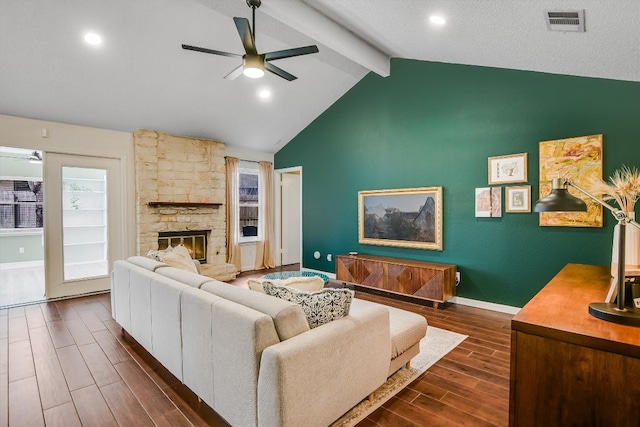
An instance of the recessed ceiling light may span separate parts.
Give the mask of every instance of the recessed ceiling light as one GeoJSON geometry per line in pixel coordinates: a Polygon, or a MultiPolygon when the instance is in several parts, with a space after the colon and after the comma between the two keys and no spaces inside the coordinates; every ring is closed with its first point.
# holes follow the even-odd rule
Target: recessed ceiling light
{"type": "Polygon", "coordinates": [[[258,96],[263,99],[267,99],[271,97],[271,92],[267,89],[263,89],[258,92],[258,96]]]}
{"type": "Polygon", "coordinates": [[[430,22],[435,24],[442,25],[446,23],[446,22],[445,18],[436,15],[432,15],[428,18],[430,22]]]}
{"type": "Polygon", "coordinates": [[[98,34],[92,33],[85,33],[84,38],[85,42],[92,45],[99,45],[102,43],[102,39],[98,34]]]}

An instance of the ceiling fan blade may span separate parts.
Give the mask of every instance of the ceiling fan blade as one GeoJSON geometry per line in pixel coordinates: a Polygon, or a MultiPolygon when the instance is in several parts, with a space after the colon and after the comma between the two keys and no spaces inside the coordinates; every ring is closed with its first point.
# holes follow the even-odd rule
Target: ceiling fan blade
{"type": "Polygon", "coordinates": [[[293,81],[293,80],[297,79],[297,77],[268,62],[266,61],[265,60],[264,65],[265,69],[270,72],[279,76],[289,81],[293,81]]]}
{"type": "Polygon", "coordinates": [[[242,41],[242,43],[247,54],[257,55],[257,49],[256,49],[254,36],[251,30],[249,22],[246,18],[234,17],[234,21],[239,35],[242,41]]]}
{"type": "Polygon", "coordinates": [[[230,57],[242,57],[242,55],[238,54],[220,51],[204,48],[188,45],[182,44],[182,48],[186,50],[190,50],[205,53],[218,55],[230,57]]]}
{"type": "Polygon", "coordinates": [[[310,46],[302,47],[270,52],[265,54],[265,60],[269,61],[303,55],[315,53],[320,52],[315,44],[310,46]]]}
{"type": "Polygon", "coordinates": [[[236,68],[224,77],[224,79],[231,80],[233,80],[238,77],[243,73],[243,66],[242,64],[236,68]]]}

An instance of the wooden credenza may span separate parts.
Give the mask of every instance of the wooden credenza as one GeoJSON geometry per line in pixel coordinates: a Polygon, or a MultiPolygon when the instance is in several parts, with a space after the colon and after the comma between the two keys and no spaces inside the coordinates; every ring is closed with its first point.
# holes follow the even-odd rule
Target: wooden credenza
{"type": "Polygon", "coordinates": [[[455,296],[456,286],[456,265],[442,264],[359,254],[357,255],[337,255],[336,260],[336,276],[337,280],[343,281],[370,288],[380,289],[385,291],[419,298],[432,301],[435,307],[455,296]]]}
{"type": "Polygon", "coordinates": [[[636,427],[640,425],[640,328],[620,325],[595,318],[588,313],[589,303],[604,301],[610,284],[610,271],[609,267],[568,264],[512,319],[510,402],[510,427],[533,426],[625,426],[636,427]]]}

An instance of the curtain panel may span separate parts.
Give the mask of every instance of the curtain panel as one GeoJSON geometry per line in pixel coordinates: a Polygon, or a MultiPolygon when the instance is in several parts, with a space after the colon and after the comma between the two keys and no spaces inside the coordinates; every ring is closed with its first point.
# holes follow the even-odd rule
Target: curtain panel
{"type": "Polygon", "coordinates": [[[240,235],[238,224],[239,224],[239,194],[238,190],[239,186],[239,159],[235,157],[225,157],[226,184],[226,235],[227,257],[227,263],[235,265],[237,273],[241,271],[241,252],[239,243],[240,235]]]}
{"type": "Polygon", "coordinates": [[[256,252],[255,269],[271,268],[275,267],[274,243],[275,239],[274,222],[274,196],[273,173],[273,166],[271,162],[261,161],[259,163],[260,206],[259,221],[259,230],[262,230],[261,235],[262,238],[256,243],[256,252]]]}

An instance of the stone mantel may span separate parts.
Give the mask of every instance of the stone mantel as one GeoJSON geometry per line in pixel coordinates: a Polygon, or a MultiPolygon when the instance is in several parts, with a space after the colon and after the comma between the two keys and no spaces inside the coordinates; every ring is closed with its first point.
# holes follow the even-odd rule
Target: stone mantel
{"type": "Polygon", "coordinates": [[[198,207],[217,207],[222,206],[222,203],[193,202],[178,202],[152,201],[147,204],[152,207],[164,206],[181,207],[197,208],[198,207]]]}

